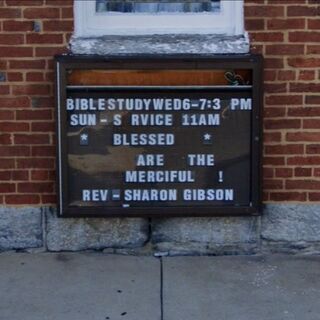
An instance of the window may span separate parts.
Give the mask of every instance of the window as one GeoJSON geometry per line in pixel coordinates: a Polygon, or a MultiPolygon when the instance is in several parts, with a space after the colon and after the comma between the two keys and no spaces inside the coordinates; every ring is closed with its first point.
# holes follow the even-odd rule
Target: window
{"type": "Polygon", "coordinates": [[[219,34],[236,35],[243,34],[243,0],[182,0],[178,1],[172,0],[162,0],[158,1],[150,0],[138,0],[140,1],[126,0],[122,1],[116,0],[75,0],[75,35],[79,37],[91,37],[107,35],[179,34],[219,34]]]}

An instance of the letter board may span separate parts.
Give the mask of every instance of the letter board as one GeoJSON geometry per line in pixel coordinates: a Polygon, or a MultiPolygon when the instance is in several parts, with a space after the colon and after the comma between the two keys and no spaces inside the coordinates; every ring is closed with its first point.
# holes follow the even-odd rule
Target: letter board
{"type": "Polygon", "coordinates": [[[231,215],[260,214],[261,204],[261,158],[262,128],[261,124],[262,92],[261,84],[262,66],[261,56],[251,55],[205,57],[201,56],[165,57],[144,56],[132,57],[87,57],[63,55],[56,57],[57,89],[57,183],[59,217],[80,217],[145,216],[149,217],[231,215]]]}

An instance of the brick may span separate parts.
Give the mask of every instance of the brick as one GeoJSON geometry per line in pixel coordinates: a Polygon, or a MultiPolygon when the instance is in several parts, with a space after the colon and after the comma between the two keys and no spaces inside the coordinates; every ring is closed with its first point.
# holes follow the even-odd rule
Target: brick
{"type": "Polygon", "coordinates": [[[0,34],[0,44],[3,45],[16,45],[23,44],[24,42],[24,38],[23,34],[0,34]]]}
{"type": "Polygon", "coordinates": [[[283,93],[287,91],[287,83],[265,83],[264,88],[265,92],[268,93],[283,93]]]}
{"type": "Polygon", "coordinates": [[[14,118],[14,113],[13,111],[5,110],[0,110],[0,120],[13,120],[14,118]]]}
{"type": "Polygon", "coordinates": [[[49,170],[48,172],[49,176],[49,180],[53,182],[57,181],[56,180],[56,171],[54,170],[49,170]]]}
{"type": "Polygon", "coordinates": [[[272,81],[276,80],[276,71],[274,70],[264,70],[264,81],[272,81]]]}
{"type": "Polygon", "coordinates": [[[36,144],[48,144],[50,141],[49,135],[45,134],[28,134],[30,135],[22,134],[15,134],[14,137],[14,142],[16,145],[19,144],[25,144],[29,145],[36,144]]]}
{"type": "Polygon", "coordinates": [[[3,132],[26,132],[30,130],[30,126],[29,123],[25,122],[0,122],[0,131],[3,132]]]}
{"type": "Polygon", "coordinates": [[[309,30],[314,29],[320,29],[320,23],[319,19],[308,19],[308,28],[309,30]]]}
{"type": "Polygon", "coordinates": [[[294,175],[297,177],[308,177],[312,175],[312,170],[313,169],[309,168],[298,167],[294,169],[294,175]]]}
{"type": "Polygon", "coordinates": [[[54,146],[40,146],[42,147],[33,146],[31,152],[32,156],[37,157],[37,156],[42,157],[55,157],[56,149],[54,146]]]}
{"type": "Polygon", "coordinates": [[[319,96],[313,95],[307,95],[305,98],[306,105],[307,104],[319,104],[320,106],[320,94],[319,96]]]}
{"type": "Polygon", "coordinates": [[[63,38],[61,34],[39,34],[33,33],[35,34],[28,34],[26,35],[26,39],[28,44],[58,44],[63,43],[63,38]]]}
{"type": "Polygon", "coordinates": [[[318,156],[312,156],[304,157],[300,156],[297,156],[293,157],[288,157],[287,162],[288,165],[299,166],[307,166],[320,165],[320,157],[318,156]]]}
{"type": "Polygon", "coordinates": [[[8,81],[13,82],[19,82],[23,81],[23,74],[19,72],[9,72],[8,71],[7,76],[8,81]]]}
{"type": "Polygon", "coordinates": [[[19,120],[48,120],[52,119],[52,113],[51,109],[46,109],[44,110],[17,110],[16,113],[16,119],[19,120]]]}
{"type": "Polygon", "coordinates": [[[310,81],[315,79],[315,71],[311,70],[301,70],[299,73],[299,80],[310,81]]]}
{"type": "Polygon", "coordinates": [[[14,108],[12,109],[19,108],[26,108],[30,107],[30,101],[28,97],[24,97],[6,98],[1,98],[0,96],[0,108],[14,108]]]}
{"type": "Polygon", "coordinates": [[[305,27],[305,19],[269,19],[267,23],[267,28],[270,30],[281,30],[300,29],[304,29],[305,27]]]}
{"type": "Polygon", "coordinates": [[[279,192],[273,193],[274,192],[270,193],[270,200],[273,201],[305,201],[307,198],[307,194],[302,192],[279,192]]]}
{"type": "Polygon", "coordinates": [[[55,6],[72,6],[73,4],[73,0],[46,0],[46,5],[55,6]]]}
{"type": "Polygon", "coordinates": [[[47,72],[45,75],[45,80],[50,82],[54,82],[55,78],[55,73],[53,72],[47,72]]]}
{"type": "Polygon", "coordinates": [[[301,68],[313,68],[320,67],[320,58],[312,58],[299,57],[295,58],[289,58],[288,61],[288,65],[292,67],[301,68]]]}
{"type": "Polygon", "coordinates": [[[290,83],[289,88],[291,93],[292,92],[313,92],[317,93],[320,92],[320,84],[318,83],[303,83],[299,82],[297,83],[290,83]]]}
{"type": "Polygon", "coordinates": [[[282,81],[295,80],[295,71],[289,70],[279,70],[278,73],[278,80],[282,81]]]}
{"type": "Polygon", "coordinates": [[[41,200],[42,204],[55,204],[57,203],[57,199],[56,195],[41,195],[41,200]]]}
{"type": "Polygon", "coordinates": [[[6,195],[5,198],[5,203],[9,205],[21,205],[34,204],[38,204],[40,203],[40,199],[39,195],[18,195],[17,194],[10,196],[11,195],[6,195]]]}
{"type": "Polygon", "coordinates": [[[271,118],[280,117],[284,117],[286,112],[286,108],[279,107],[275,107],[269,108],[271,107],[265,107],[264,110],[264,118],[271,118]]]}
{"type": "Polygon", "coordinates": [[[283,58],[265,58],[264,61],[264,67],[267,69],[282,69],[284,66],[283,58]]]}
{"type": "Polygon", "coordinates": [[[32,107],[37,108],[54,108],[55,104],[54,98],[52,97],[32,97],[32,107]]]}
{"type": "Polygon", "coordinates": [[[24,9],[23,14],[24,18],[31,19],[55,19],[59,18],[59,9],[57,8],[53,8],[47,7],[45,8],[28,8],[24,9]]]}
{"type": "Polygon", "coordinates": [[[277,44],[275,45],[266,45],[266,54],[269,55],[295,55],[304,54],[304,45],[300,45],[282,44],[277,44]]]}
{"type": "Polygon", "coordinates": [[[276,155],[277,154],[285,154],[283,155],[290,154],[303,154],[304,150],[304,146],[302,144],[294,145],[275,145],[265,146],[265,154],[269,155],[272,154],[276,155]]]}
{"type": "Polygon", "coordinates": [[[44,69],[46,65],[45,62],[45,60],[38,60],[32,59],[34,60],[13,60],[9,61],[9,68],[12,69],[44,69]]]}
{"type": "Polygon", "coordinates": [[[283,6],[257,5],[258,6],[253,5],[251,6],[246,6],[244,7],[245,17],[256,17],[254,18],[260,17],[264,17],[262,18],[269,17],[280,17],[284,16],[284,8],[283,6]]]}
{"type": "Polygon", "coordinates": [[[11,171],[11,179],[15,181],[24,181],[29,179],[29,172],[24,170],[14,170],[16,171],[11,171]]]}
{"type": "Polygon", "coordinates": [[[316,132],[304,132],[300,131],[302,132],[290,132],[286,134],[286,140],[289,141],[309,141],[313,142],[316,141],[320,141],[320,133],[316,132]]]}
{"type": "Polygon", "coordinates": [[[48,171],[42,170],[35,170],[31,172],[31,180],[36,181],[44,181],[48,180],[48,171]]]}
{"type": "Polygon", "coordinates": [[[252,44],[250,46],[250,52],[253,54],[263,54],[264,47],[262,46],[264,45],[260,45],[252,44]]]}
{"type": "Polygon", "coordinates": [[[44,80],[44,74],[40,72],[30,72],[26,74],[26,81],[35,82],[40,82],[44,80]]]}
{"type": "Polygon", "coordinates": [[[21,9],[15,8],[0,8],[0,19],[20,18],[21,16],[21,9]]]}
{"type": "Polygon", "coordinates": [[[320,192],[310,192],[309,195],[309,201],[318,201],[316,202],[320,201],[320,192]]]}
{"type": "Polygon", "coordinates": [[[11,93],[10,92],[10,87],[7,85],[0,85],[0,94],[2,95],[11,93]]]}
{"type": "Polygon", "coordinates": [[[320,144],[309,144],[311,145],[307,145],[306,148],[306,153],[309,154],[319,154],[320,150],[320,144]]]}
{"type": "Polygon", "coordinates": [[[307,54],[320,54],[320,45],[307,45],[307,54]]]}
{"type": "Polygon", "coordinates": [[[318,107],[297,107],[295,108],[293,107],[288,109],[288,116],[292,116],[297,117],[295,116],[303,117],[307,117],[320,116],[320,108],[318,107]]]}
{"type": "Polygon", "coordinates": [[[62,7],[61,9],[61,13],[62,19],[72,19],[73,17],[73,7],[67,8],[62,7]]]}
{"type": "Polygon", "coordinates": [[[51,183],[45,183],[41,182],[33,183],[21,182],[23,183],[18,183],[18,192],[23,193],[48,193],[53,192],[53,184],[51,183]]]}
{"type": "Polygon", "coordinates": [[[314,32],[316,31],[310,32],[306,32],[296,31],[294,32],[290,32],[289,35],[289,41],[292,42],[304,42],[302,43],[311,42],[319,42],[320,40],[320,32],[314,32]]]}
{"type": "Polygon", "coordinates": [[[252,41],[257,42],[282,42],[284,39],[283,33],[277,32],[257,32],[255,33],[251,32],[250,34],[252,41]]]}
{"type": "Polygon", "coordinates": [[[264,30],[265,26],[264,20],[262,19],[245,19],[245,30],[250,31],[264,30]]]}
{"type": "Polygon", "coordinates": [[[299,16],[303,17],[308,16],[318,16],[320,11],[320,8],[318,7],[300,6],[288,6],[287,9],[287,14],[289,17],[292,16],[299,16]]]}
{"type": "Polygon", "coordinates": [[[264,125],[266,129],[270,130],[279,129],[297,129],[301,127],[301,120],[299,119],[272,119],[264,121],[264,125]]]}
{"type": "Polygon", "coordinates": [[[23,31],[33,31],[33,26],[34,28],[33,21],[20,21],[10,20],[8,21],[3,21],[3,30],[6,31],[10,32],[23,31]]]}
{"type": "Polygon", "coordinates": [[[54,132],[55,130],[55,123],[53,122],[33,122],[31,125],[31,131],[34,132],[54,132]]]}
{"type": "Polygon", "coordinates": [[[12,180],[11,179],[11,175],[10,171],[0,171],[0,181],[12,180]]]}
{"type": "Polygon", "coordinates": [[[39,84],[32,84],[28,85],[16,85],[12,86],[12,93],[15,95],[46,95],[50,94],[50,87],[49,85],[39,84]]]}
{"type": "Polygon", "coordinates": [[[8,145],[12,144],[11,137],[11,135],[9,134],[0,134],[0,145],[8,145]]]}
{"type": "Polygon", "coordinates": [[[0,183],[0,193],[14,193],[15,191],[15,184],[11,183],[0,183]]]}
{"type": "Polygon", "coordinates": [[[1,156],[6,157],[15,157],[30,156],[30,147],[26,146],[0,146],[0,152],[1,156]]]}
{"type": "Polygon", "coordinates": [[[272,168],[263,168],[263,177],[266,178],[272,178],[274,175],[274,169],[272,168]]]}
{"type": "Polygon", "coordinates": [[[264,141],[265,143],[276,142],[280,142],[281,140],[281,133],[279,132],[264,132],[263,138],[264,136],[264,141]]]}
{"type": "MultiPolygon", "coordinates": [[[[284,166],[285,164],[285,158],[283,157],[264,157],[263,160],[264,165],[280,166],[284,166]]],[[[319,156],[319,160],[320,162],[320,158],[319,156]]]]}
{"type": "Polygon", "coordinates": [[[45,169],[46,168],[50,169],[54,168],[55,159],[41,158],[28,158],[26,159],[17,159],[17,168],[25,169],[30,168],[41,169],[41,168],[45,169]]]}
{"type": "Polygon", "coordinates": [[[44,21],[43,24],[43,30],[46,31],[60,31],[64,32],[69,31],[73,31],[73,21],[69,20],[71,21],[65,20],[66,21],[60,20],[52,20],[50,21],[44,21]]]}
{"type": "Polygon", "coordinates": [[[303,122],[303,128],[308,129],[319,129],[320,127],[320,119],[304,119],[303,122]]]}
{"type": "Polygon", "coordinates": [[[37,47],[35,51],[37,57],[51,57],[55,55],[60,54],[67,53],[68,51],[69,50],[65,47],[37,47]]]}
{"type": "Polygon", "coordinates": [[[7,61],[3,60],[0,60],[0,69],[4,70],[2,71],[7,70],[7,61]]]}
{"type": "Polygon", "coordinates": [[[43,5],[43,0],[6,0],[7,7],[8,6],[41,6],[43,5]]]}
{"type": "Polygon", "coordinates": [[[285,185],[286,187],[286,189],[290,189],[307,190],[315,190],[320,188],[320,181],[309,180],[303,179],[304,180],[301,179],[297,180],[287,180],[285,185]]]}
{"type": "Polygon", "coordinates": [[[272,179],[264,179],[263,182],[263,186],[264,190],[270,190],[283,189],[283,181],[279,179],[278,180],[272,179]]]}
{"type": "Polygon", "coordinates": [[[271,96],[267,96],[266,99],[266,104],[271,105],[301,105],[303,102],[303,96],[301,95],[273,95],[271,96]]]}
{"type": "Polygon", "coordinates": [[[314,176],[319,177],[320,175],[320,168],[316,168],[312,169],[314,170],[314,176]]]}
{"type": "Polygon", "coordinates": [[[12,159],[0,159],[0,169],[13,169],[15,166],[15,161],[12,159]]]}
{"type": "Polygon", "coordinates": [[[276,168],[275,171],[275,176],[281,178],[281,177],[284,178],[288,178],[293,176],[293,170],[290,168],[276,168]]]}
{"type": "Polygon", "coordinates": [[[31,47],[15,47],[5,46],[1,46],[0,49],[0,57],[32,57],[33,55],[33,48],[31,47]]]}
{"type": "Polygon", "coordinates": [[[279,4],[290,5],[297,4],[301,5],[302,4],[306,4],[304,3],[308,0],[267,0],[267,4],[279,4]]]}

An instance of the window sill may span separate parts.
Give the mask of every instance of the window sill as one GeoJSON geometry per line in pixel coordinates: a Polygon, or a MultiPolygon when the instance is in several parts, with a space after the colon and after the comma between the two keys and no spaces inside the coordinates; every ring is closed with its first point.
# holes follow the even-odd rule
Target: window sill
{"type": "Polygon", "coordinates": [[[247,34],[238,36],[212,35],[186,35],[154,35],[132,36],[108,36],[93,38],[81,38],[73,37],[70,41],[70,47],[73,54],[100,55],[152,54],[244,54],[249,52],[249,40],[247,34]]]}

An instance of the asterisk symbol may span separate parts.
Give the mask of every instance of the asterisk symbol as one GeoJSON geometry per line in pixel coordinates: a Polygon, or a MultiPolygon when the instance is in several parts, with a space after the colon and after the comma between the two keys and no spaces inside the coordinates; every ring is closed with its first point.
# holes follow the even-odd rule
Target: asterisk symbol
{"type": "Polygon", "coordinates": [[[83,141],[87,141],[88,139],[88,134],[81,134],[80,139],[83,141]]]}

